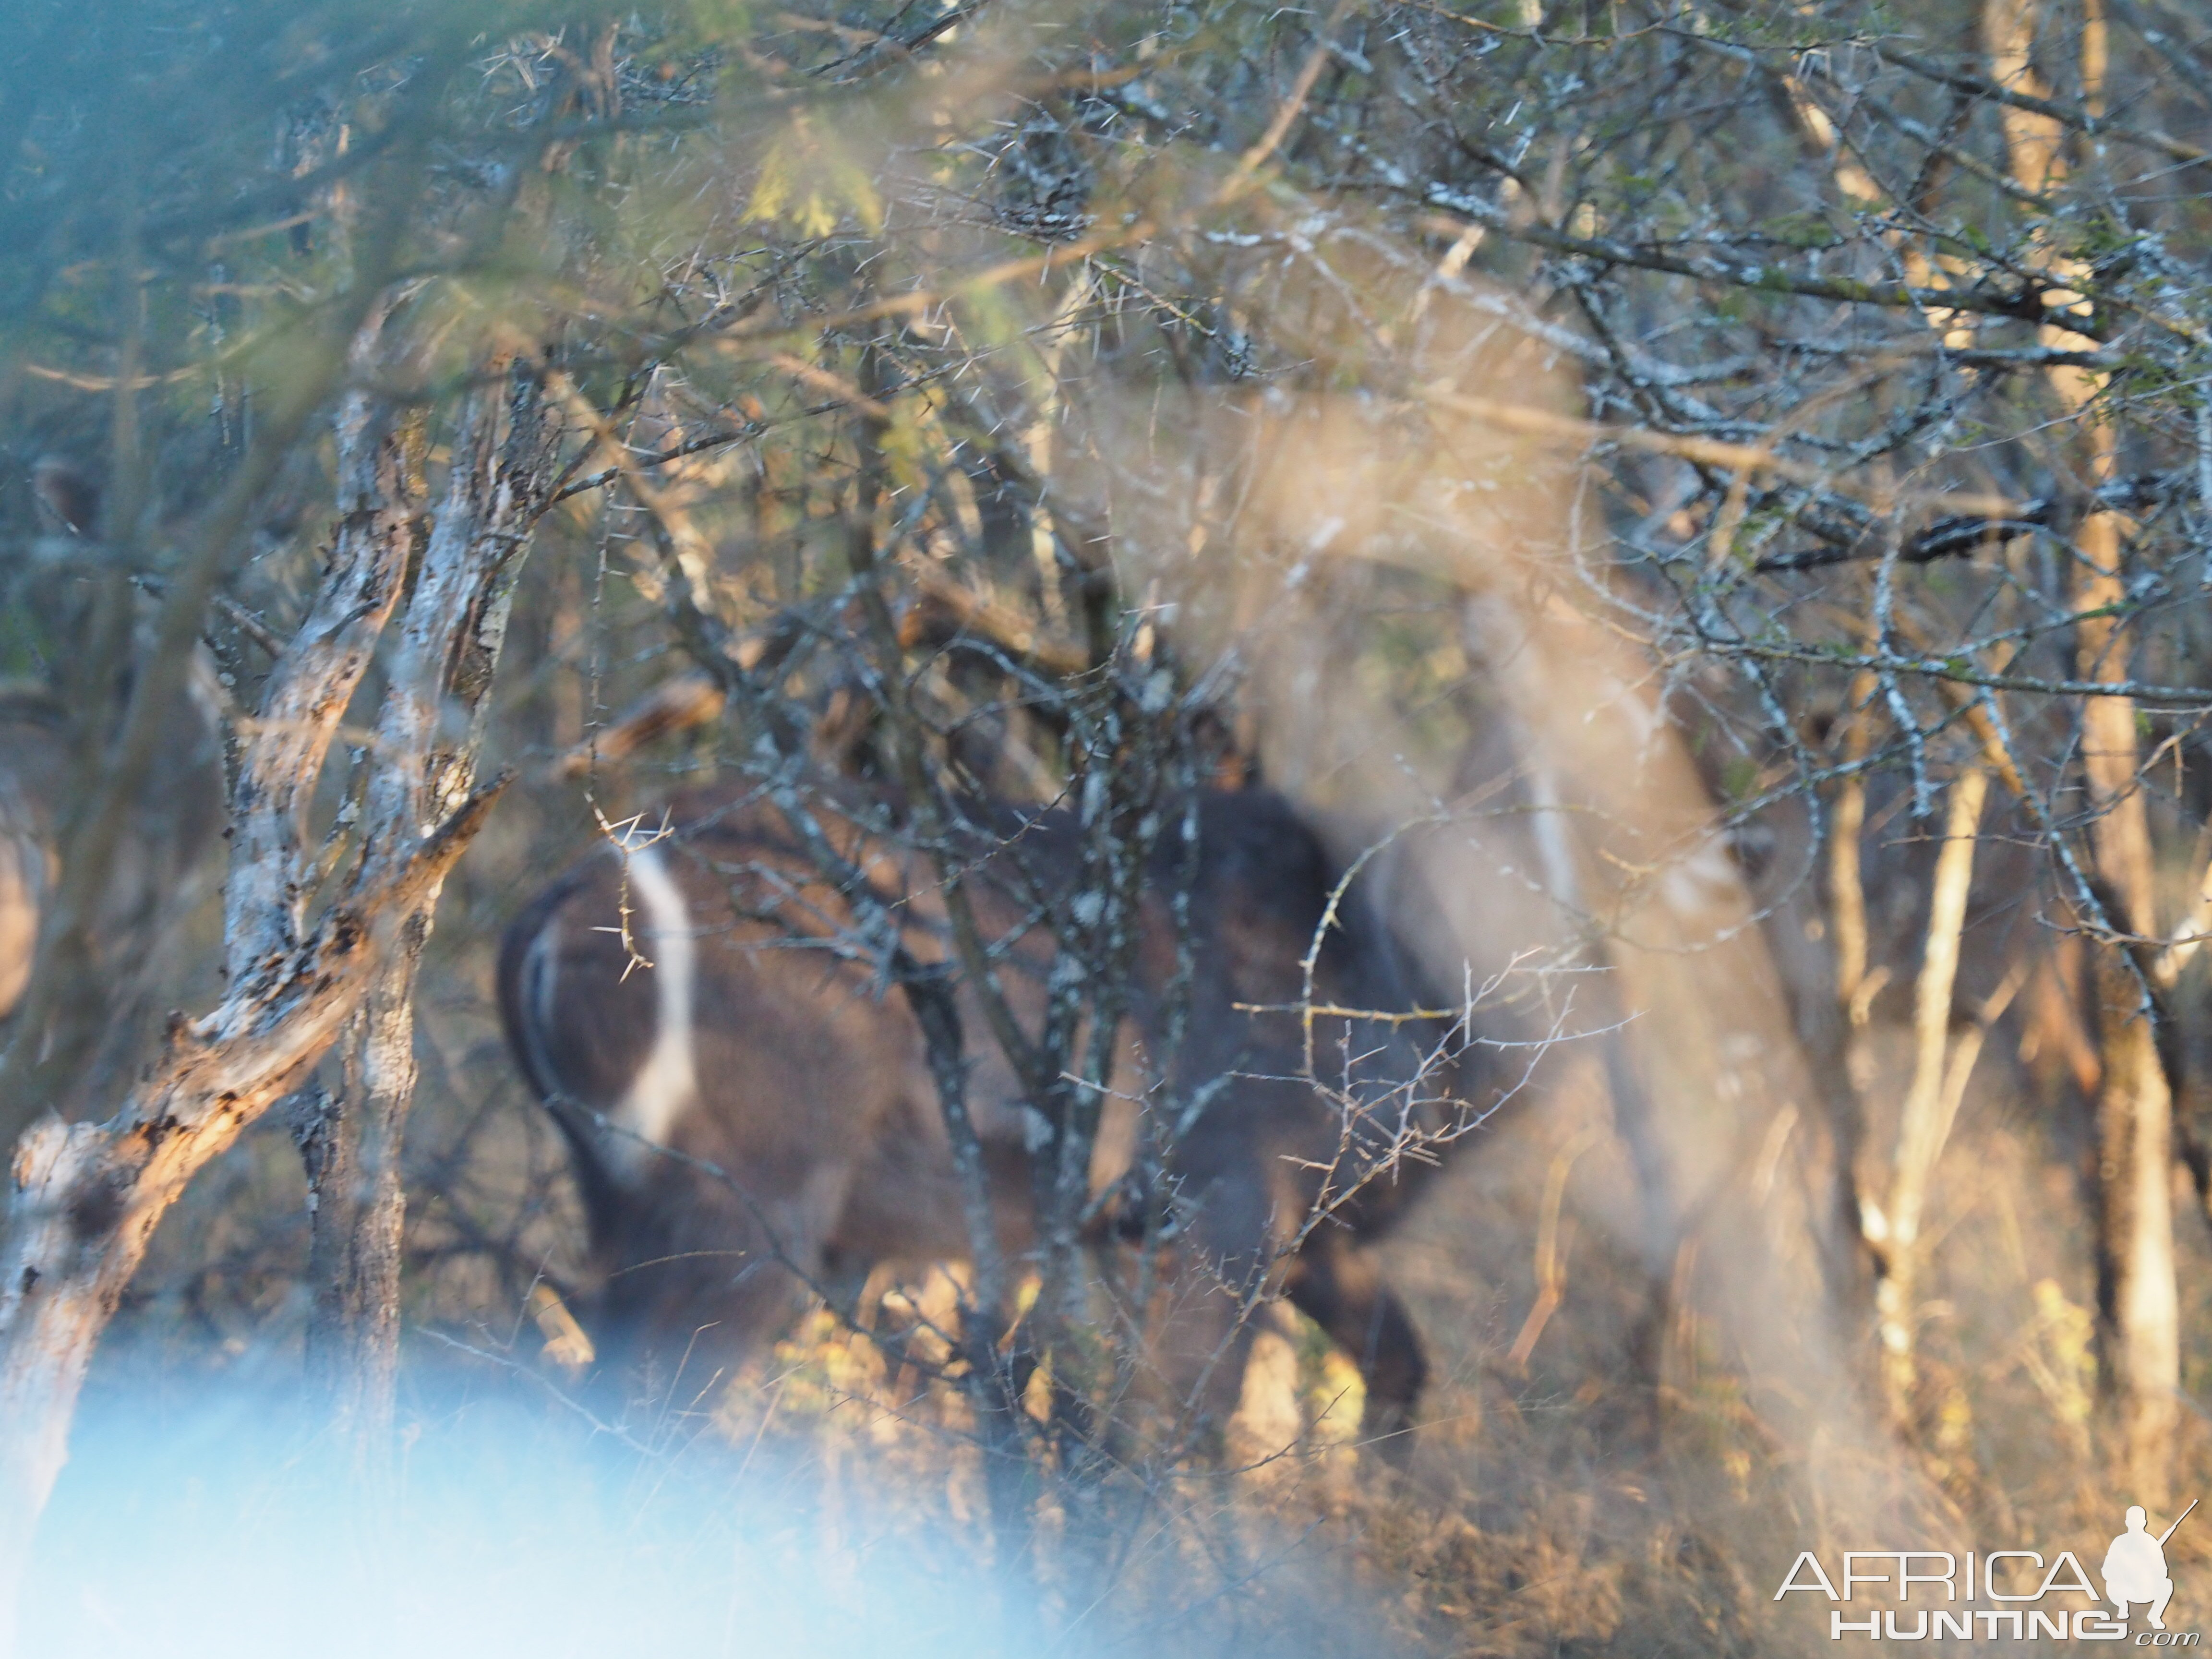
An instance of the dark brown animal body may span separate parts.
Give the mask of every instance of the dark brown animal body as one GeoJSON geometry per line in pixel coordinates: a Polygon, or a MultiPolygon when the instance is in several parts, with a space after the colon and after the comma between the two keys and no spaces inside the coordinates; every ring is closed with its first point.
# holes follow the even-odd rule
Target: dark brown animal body
{"type": "MultiPolygon", "coordinates": [[[[901,992],[885,984],[864,917],[775,807],[744,798],[687,805],[676,831],[599,852],[536,899],[507,932],[499,969],[502,1012],[513,1051],[572,1142],[605,1289],[599,1329],[621,1347],[725,1353],[760,1340],[791,1316],[797,1270],[852,1283],[880,1263],[956,1260],[969,1254],[946,1132],[921,1030],[901,992]]],[[[1384,933],[1347,902],[1338,926],[1321,931],[1337,876],[1315,836],[1279,796],[1255,790],[1200,797],[1195,854],[1171,830],[1152,863],[1139,930],[1131,1011],[1090,1177],[1095,1194],[1126,1191],[1146,1134],[1174,1135],[1162,1188],[1133,1203],[1174,1214],[1168,1317],[1152,1347],[1163,1376],[1218,1425],[1234,1409],[1248,1338],[1238,1293],[1269,1277],[1348,1352],[1367,1377],[1369,1427],[1395,1431],[1413,1410],[1425,1370],[1413,1327],[1365,1247],[1410,1200],[1424,1166],[1389,1164],[1392,1150],[1460,1109],[1436,1093],[1419,1024],[1324,1018],[1315,1021],[1312,1082],[1301,1020],[1279,1010],[1307,997],[1303,963],[1320,937],[1310,995],[1314,1005],[1379,1012],[1412,1008],[1413,987],[1384,933]],[[1186,1035],[1167,1054],[1170,1006],[1187,998],[1186,1035]],[[1170,896],[1188,892],[1188,957],[1170,896]]],[[[1026,1028],[1037,1030],[1054,945],[1037,920],[1041,906],[1070,898],[1080,843],[1069,815],[994,810],[964,886],[995,949],[1004,996],[1026,1028]]],[[[1028,1152],[1038,1125],[969,988],[961,989],[969,1106],[986,1153],[1002,1247],[1015,1258],[1036,1242],[1028,1152]]],[[[902,927],[905,949],[928,963],[951,956],[945,908],[929,866],[817,805],[817,822],[902,927]]]]}

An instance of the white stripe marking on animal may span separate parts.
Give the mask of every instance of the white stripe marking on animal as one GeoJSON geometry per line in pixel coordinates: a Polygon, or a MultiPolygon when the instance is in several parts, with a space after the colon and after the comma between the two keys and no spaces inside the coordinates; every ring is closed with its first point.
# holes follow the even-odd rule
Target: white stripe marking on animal
{"type": "Polygon", "coordinates": [[[524,1006],[520,1024],[526,1072],[531,1075],[535,1086],[550,1099],[563,1095],[566,1086],[548,1051],[544,1036],[554,1029],[557,1011],[555,999],[558,976],[561,921],[557,913],[550,917],[532,942],[524,963],[520,982],[524,1006]]]}
{"type": "Polygon", "coordinates": [[[696,1081],[693,1033],[697,948],[684,895],[659,852],[649,846],[625,854],[628,879],[645,921],[644,954],[649,957],[657,998],[653,1046],[611,1116],[617,1124],[653,1145],[665,1145],[678,1117],[696,1097],[696,1081]]]}

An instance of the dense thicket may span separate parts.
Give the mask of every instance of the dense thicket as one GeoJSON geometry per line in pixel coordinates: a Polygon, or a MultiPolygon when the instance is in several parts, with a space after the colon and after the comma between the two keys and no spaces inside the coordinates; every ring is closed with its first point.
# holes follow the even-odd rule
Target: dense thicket
{"type": "MultiPolygon", "coordinates": [[[[1114,1439],[1140,1342],[1091,1340],[1097,1199],[1084,1188],[1131,993],[1147,868],[1193,829],[1198,786],[1278,785],[1363,870],[1449,1006],[1389,1135],[1346,1129],[1344,1179],[1434,1162],[1504,1097],[1534,1137],[1493,1211],[1532,1223],[1537,1310],[1459,1350],[1468,1400],[1522,1377],[1567,1283],[1561,1214],[1608,1212],[1584,1358],[1632,1379],[1588,1439],[1522,1445],[1547,1477],[1681,1455],[1685,1412],[1741,1496],[1688,1480],[1679,1514],[1741,1503],[1753,1462],[1823,1485],[1816,1420],[1928,1515],[2030,1536],[2019,1447],[2045,1437],[2156,1504],[2193,1459],[2191,1261],[2212,1198],[2200,940],[2212,927],[2203,746],[2212,526],[2212,46],[2203,17],[2164,0],[1986,0],[1899,11],[1856,0],[1338,4],[1324,13],[1214,3],[665,8],[23,2],[0,77],[0,831],[2,1138],[21,1145],[0,1315],[0,1585],[58,1470],[73,1403],[110,1320],[234,1329],[301,1284],[313,1311],[278,1317],[368,1468],[390,1439],[402,1332],[568,1318],[539,1282],[574,1227],[556,1153],[492,1049],[489,941],[556,849],[649,835],[675,788],[718,780],[889,838],[945,905],[941,962],[856,901],[839,947],[920,1020],[972,1220],[990,1207],[963,1080],[987,1052],[1035,1115],[1036,1255],[1009,1262],[978,1221],[950,1336],[827,1295],[827,1342],[880,1323],[868,1393],[930,1376],[983,1456],[984,1513],[1003,1550],[1045,1503],[1080,1550],[1165,1505],[1191,1435],[1114,1439]],[[1033,898],[1050,998],[1006,1000],[963,894],[992,801],[1075,813],[1073,885],[1033,898]],[[2016,1285],[1954,1245],[2001,1212],[2016,1285]],[[264,1119],[298,1141],[313,1223],[285,1218],[290,1153],[264,1119]],[[2019,1207],[2054,1218],[2032,1268],[2019,1207]]],[[[1159,1128],[1128,1190],[1164,1193],[1201,1111],[1159,1060],[1138,1091],[1159,1128]]],[[[1731,1607],[1698,1628],[1762,1640],[1754,1595],[1708,1590],[1770,1547],[1747,1522],[1682,1573],[1731,1607]]],[[[1463,1617],[1502,1594],[1433,1536],[1382,1563],[1460,1576],[1463,1617]]],[[[1431,1323],[1480,1325],[1467,1257],[1433,1276],[1431,1323]]],[[[1356,1122],[1376,1109],[1307,1044],[1305,1070],[1356,1122]]],[[[806,854],[848,900],[862,878],[830,832],[806,854]]]]}

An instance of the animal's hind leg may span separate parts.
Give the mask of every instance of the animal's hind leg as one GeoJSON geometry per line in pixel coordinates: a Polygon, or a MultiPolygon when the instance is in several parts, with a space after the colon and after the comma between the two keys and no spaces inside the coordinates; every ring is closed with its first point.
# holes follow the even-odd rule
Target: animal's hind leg
{"type": "Polygon", "coordinates": [[[1401,1462],[1410,1456],[1413,1414],[1428,1373],[1421,1342],[1406,1308],[1383,1279],[1374,1256],[1358,1249],[1313,1248],[1299,1256],[1285,1287],[1293,1305],[1316,1321],[1358,1366],[1366,1389],[1362,1434],[1392,1462],[1401,1462]]]}

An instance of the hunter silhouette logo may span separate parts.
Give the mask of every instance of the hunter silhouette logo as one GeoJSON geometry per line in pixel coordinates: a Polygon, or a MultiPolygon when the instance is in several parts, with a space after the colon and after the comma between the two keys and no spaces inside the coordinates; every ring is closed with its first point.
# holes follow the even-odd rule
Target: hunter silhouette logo
{"type": "Polygon", "coordinates": [[[1801,1552],[1775,1594],[1777,1601],[1794,1592],[1811,1592],[1835,1603],[1859,1603],[1849,1615],[1838,1607],[1829,1613],[1832,1640],[1858,1633],[1877,1640],[1921,1640],[1934,1638],[2128,1641],[2131,1611],[2143,1608],[2148,1628],[2133,1634],[2133,1646],[2196,1647],[2201,1639],[2197,1632],[2168,1632],[2164,1616],[2174,1590],[2164,1547],[2198,1504],[2194,1498],[2161,1534],[2150,1532],[2147,1510],[2137,1504],[2125,1510],[2123,1531],[2111,1540],[2100,1568],[2102,1596],[2076,1553],[2063,1549],[2047,1563],[2041,1552],[2014,1549],[1961,1554],[1927,1550],[1855,1550],[1843,1553],[1840,1574],[1832,1576],[1814,1551],[1801,1552]],[[2053,1598],[2078,1597],[2093,1605],[2073,1608],[2053,1598]],[[1895,1604],[1879,1608],[1863,1604],[1870,1599],[1895,1604]]]}
{"type": "Polygon", "coordinates": [[[2131,1603],[2148,1605],[2148,1621],[2154,1631],[2165,1631],[2163,1614],[2174,1590],[2164,1558],[2164,1545],[2197,1504],[2195,1498],[2167,1529],[2154,1538],[2148,1532],[2146,1510],[2140,1505],[2129,1507],[2124,1515],[2126,1530],[2112,1540],[2100,1570],[2109,1600],[2114,1604],[2121,1621],[2128,1620],[2131,1603]]]}

